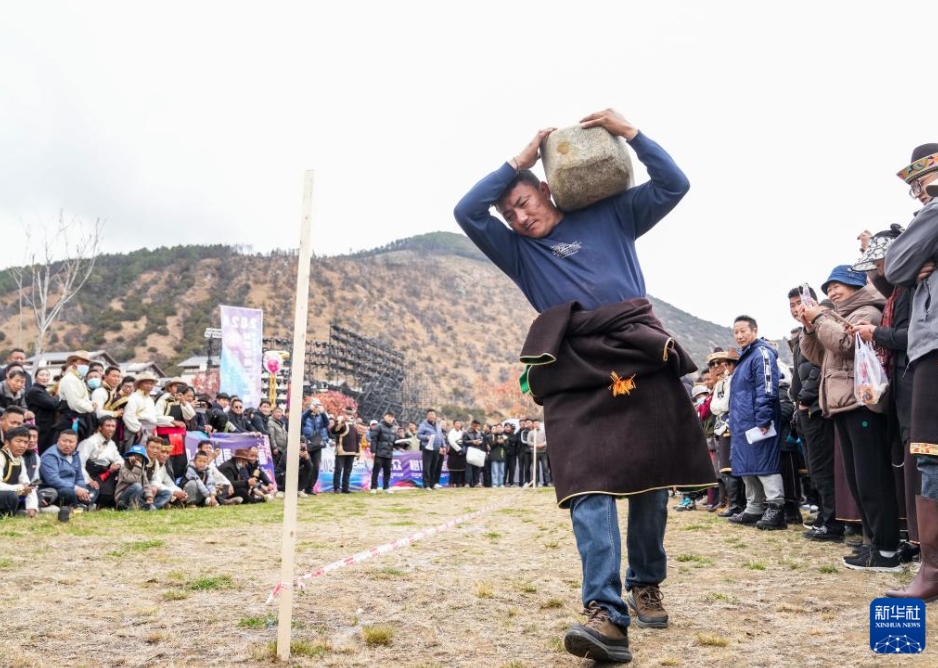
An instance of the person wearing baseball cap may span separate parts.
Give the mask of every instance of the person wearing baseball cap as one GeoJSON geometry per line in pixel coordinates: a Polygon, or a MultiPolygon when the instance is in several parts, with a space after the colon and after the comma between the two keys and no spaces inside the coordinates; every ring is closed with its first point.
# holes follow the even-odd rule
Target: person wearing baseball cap
{"type": "Polygon", "coordinates": [[[884,267],[886,280],[892,284],[906,288],[912,293],[907,352],[912,378],[911,417],[909,427],[909,453],[915,456],[922,479],[920,493],[915,500],[918,533],[921,551],[921,567],[912,582],[905,587],[887,591],[886,597],[919,598],[927,602],[938,599],[938,414],[934,409],[934,399],[938,394],[938,320],[935,316],[933,299],[938,292],[938,273],[934,272],[938,248],[938,185],[938,143],[920,145],[913,152],[911,163],[897,174],[910,186],[910,194],[925,206],[916,214],[905,230],[886,250],[884,267]]]}

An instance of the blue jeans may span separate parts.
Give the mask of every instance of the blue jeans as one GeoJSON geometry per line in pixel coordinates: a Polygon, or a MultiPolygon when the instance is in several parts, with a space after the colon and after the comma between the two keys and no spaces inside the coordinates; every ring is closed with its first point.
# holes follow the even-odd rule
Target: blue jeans
{"type": "Polygon", "coordinates": [[[120,510],[130,509],[135,506],[143,508],[145,510],[158,510],[165,506],[171,499],[172,494],[170,490],[164,488],[159,490],[154,499],[152,505],[144,503],[144,497],[142,485],[139,483],[134,483],[126,489],[116,503],[116,507],[120,510]]]}
{"type": "MultiPolygon", "coordinates": [[[[611,622],[625,629],[630,623],[628,608],[622,598],[621,561],[621,541],[617,512],[616,497],[605,494],[590,494],[572,498],[570,508],[572,523],[583,570],[582,599],[585,608],[594,600],[608,612],[611,622]]],[[[667,490],[655,490],[628,496],[629,508],[627,535],[628,567],[626,573],[626,590],[643,585],[657,585],[666,578],[666,556],[663,543],[667,517],[667,490]]]]}
{"type": "Polygon", "coordinates": [[[505,469],[505,462],[501,462],[491,461],[491,477],[493,486],[498,487],[504,487],[505,469]]]}
{"type": "Polygon", "coordinates": [[[938,501],[938,457],[930,455],[916,455],[918,469],[922,475],[921,495],[936,501],[938,501]]]}

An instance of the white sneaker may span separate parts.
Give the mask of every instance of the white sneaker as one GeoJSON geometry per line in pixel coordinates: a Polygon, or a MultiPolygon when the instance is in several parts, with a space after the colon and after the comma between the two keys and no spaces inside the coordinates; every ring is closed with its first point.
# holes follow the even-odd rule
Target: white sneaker
{"type": "Polygon", "coordinates": [[[389,488],[384,490],[386,494],[390,494],[393,493],[393,489],[391,488],[389,488]]]}
{"type": "Polygon", "coordinates": [[[275,496],[275,498],[279,499],[283,499],[284,498],[284,494],[282,491],[278,491],[275,496]]]}
{"type": "Polygon", "coordinates": [[[437,483],[439,484],[434,485],[433,489],[438,490],[442,489],[443,488],[441,484],[437,483]]]}
{"type": "Polygon", "coordinates": [[[309,495],[303,491],[299,491],[298,493],[298,497],[303,498],[307,497],[309,495]]]}
{"type": "Polygon", "coordinates": [[[59,506],[55,505],[51,505],[39,508],[39,513],[46,514],[57,514],[60,510],[59,506]]]}
{"type": "Polygon", "coordinates": [[[377,489],[371,489],[370,492],[370,494],[374,495],[377,494],[377,489]]]}

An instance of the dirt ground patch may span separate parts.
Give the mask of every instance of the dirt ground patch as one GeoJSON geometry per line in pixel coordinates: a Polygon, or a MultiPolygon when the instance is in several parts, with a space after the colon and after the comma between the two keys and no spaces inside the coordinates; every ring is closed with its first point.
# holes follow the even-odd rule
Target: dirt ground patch
{"type": "MultiPolygon", "coordinates": [[[[486,514],[424,540],[313,580],[295,597],[292,666],[370,666],[535,668],[597,666],[564,653],[561,640],[565,627],[581,620],[579,563],[567,513],[556,508],[552,490],[463,489],[378,495],[321,495],[300,500],[297,559],[298,574],[483,508],[486,514]]],[[[0,666],[273,666],[277,605],[264,604],[279,575],[281,501],[257,506],[130,514],[105,511],[80,515],[65,525],[48,516],[0,520],[0,605],[4,611],[4,633],[0,635],[0,666]]],[[[928,644],[924,655],[891,657],[869,652],[869,603],[886,589],[913,576],[850,572],[840,564],[844,545],[810,544],[797,531],[767,532],[732,525],[700,510],[684,513],[670,511],[668,532],[669,576],[662,586],[671,620],[668,630],[629,629],[635,666],[938,666],[938,608],[929,605],[928,644]]]]}

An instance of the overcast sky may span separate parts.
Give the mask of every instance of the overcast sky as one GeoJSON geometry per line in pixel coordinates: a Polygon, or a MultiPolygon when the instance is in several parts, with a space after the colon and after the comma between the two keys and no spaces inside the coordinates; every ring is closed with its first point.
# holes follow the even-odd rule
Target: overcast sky
{"type": "Polygon", "coordinates": [[[247,244],[260,251],[297,245],[304,169],[316,169],[313,239],[315,253],[329,256],[435,230],[458,231],[451,209],[468,188],[521,149],[541,126],[569,126],[588,113],[612,105],[670,152],[691,180],[691,192],[676,209],[638,244],[648,292],[700,317],[729,326],[739,312],[758,318],[763,334],[778,338],[790,330],[786,291],[805,280],[819,286],[834,265],[856,260],[858,232],[907,222],[918,207],[894,173],[908,163],[913,146],[937,140],[938,84],[932,49],[938,6],[926,3],[796,2],[500,2],[457,3],[368,2],[240,3],[231,2],[87,3],[5,3],[0,28],[0,221],[6,240],[0,246],[0,267],[21,263],[26,249],[22,225],[52,221],[59,211],[85,220],[106,219],[104,251],[199,243],[247,244]]]}

